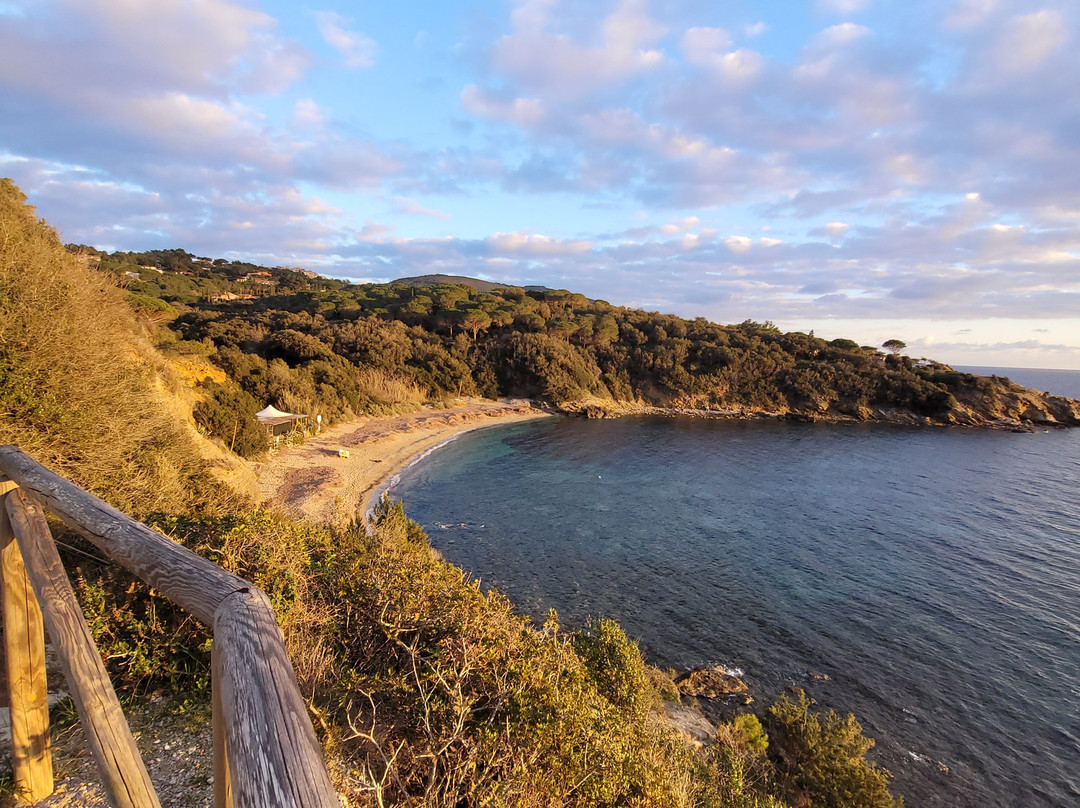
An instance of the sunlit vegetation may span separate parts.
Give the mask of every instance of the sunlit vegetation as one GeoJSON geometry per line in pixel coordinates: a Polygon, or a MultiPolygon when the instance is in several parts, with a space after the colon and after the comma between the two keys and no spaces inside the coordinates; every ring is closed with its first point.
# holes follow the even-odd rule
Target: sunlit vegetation
{"type": "MultiPolygon", "coordinates": [[[[611,620],[597,620],[575,631],[561,626],[555,613],[540,627],[515,613],[509,602],[433,553],[421,528],[406,518],[401,505],[381,505],[370,532],[357,525],[338,530],[299,524],[262,512],[219,517],[160,517],[152,523],[199,553],[253,581],[268,593],[282,624],[288,649],[328,751],[345,763],[341,787],[355,805],[468,806],[699,806],[705,808],[803,808],[814,806],[892,808],[885,773],[863,757],[872,744],[852,718],[813,712],[802,693],[793,701],[785,697],[762,715],[743,714],[718,728],[716,744],[695,750],[664,719],[663,696],[678,698],[669,678],[646,665],[636,644],[611,620]]],[[[206,689],[210,641],[206,631],[156,596],[131,586],[124,575],[80,559],[79,588],[97,637],[116,679],[141,693],[165,685],[190,692],[206,689]]]]}
{"type": "Polygon", "coordinates": [[[688,409],[771,412],[799,417],[873,417],[885,409],[917,416],[947,422],[961,390],[981,407],[994,405],[995,387],[991,380],[952,372],[945,366],[881,352],[844,338],[828,341],[800,332],[783,333],[770,323],[747,321],[730,326],[620,307],[562,290],[452,284],[419,282],[353,285],[325,278],[312,279],[291,270],[199,259],[177,250],[95,256],[103,268],[124,280],[141,311],[165,321],[183,340],[205,343],[232,380],[255,399],[297,412],[319,412],[330,420],[459,395],[528,396],[557,405],[587,398],[688,409]]]}
{"type": "MultiPolygon", "coordinates": [[[[206,377],[194,407],[203,427],[234,451],[258,454],[264,438],[250,429],[255,406],[267,402],[328,417],[419,406],[425,399],[465,393],[535,395],[558,403],[584,394],[686,405],[780,408],[801,400],[846,407],[881,396],[941,409],[931,398],[980,383],[942,367],[917,371],[862,348],[780,333],[768,324],[719,325],[623,309],[561,291],[509,289],[478,292],[467,286],[349,286],[296,273],[197,259],[181,251],[106,256],[83,248],[65,249],[10,182],[0,183],[0,440],[12,442],[85,487],[265,590],[275,609],[320,738],[335,761],[338,785],[353,805],[433,808],[496,806],[693,806],[703,808],[886,808],[885,774],[864,758],[871,745],[852,718],[814,712],[802,696],[718,727],[715,744],[694,749],[666,721],[663,704],[679,695],[666,675],[646,665],[638,648],[615,623],[600,619],[578,629],[561,626],[555,614],[539,626],[516,614],[508,601],[441,559],[400,506],[381,505],[371,527],[335,528],[299,523],[245,507],[208,476],[186,411],[162,404],[161,390],[173,383],[161,354],[223,367],[206,377]]],[[[100,649],[118,685],[139,696],[163,687],[206,699],[211,641],[206,629],[66,534],[61,549],[100,649]]]]}
{"type": "Polygon", "coordinates": [[[217,498],[221,491],[206,481],[204,466],[183,423],[163,410],[154,385],[162,382],[161,370],[123,293],[108,276],[90,268],[84,260],[66,251],[53,230],[38,219],[10,180],[0,179],[0,443],[13,443],[81,485],[130,511],[183,508],[217,498]]]}

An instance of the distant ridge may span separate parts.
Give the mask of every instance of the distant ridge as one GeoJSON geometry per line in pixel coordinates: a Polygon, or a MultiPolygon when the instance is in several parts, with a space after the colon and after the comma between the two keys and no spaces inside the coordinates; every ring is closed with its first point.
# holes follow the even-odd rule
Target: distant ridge
{"type": "Polygon", "coordinates": [[[529,286],[519,287],[512,285],[482,280],[464,276],[441,274],[432,274],[395,279],[392,283],[414,286],[432,286],[443,284],[467,285],[479,292],[489,292],[494,290],[514,288],[523,288],[528,291],[542,291],[548,288],[543,286],[529,286]]]}
{"type": "Polygon", "coordinates": [[[513,288],[509,285],[462,276],[443,274],[431,274],[419,276],[407,277],[396,279],[391,283],[413,286],[433,286],[441,284],[467,285],[479,292],[487,292],[498,289],[513,288]]]}

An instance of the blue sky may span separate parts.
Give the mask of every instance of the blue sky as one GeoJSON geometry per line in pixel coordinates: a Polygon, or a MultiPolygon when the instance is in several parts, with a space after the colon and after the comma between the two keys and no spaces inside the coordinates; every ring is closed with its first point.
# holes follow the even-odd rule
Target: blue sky
{"type": "Polygon", "coordinates": [[[1080,5],[1073,0],[813,0],[781,2],[518,0],[460,3],[263,2],[252,0],[0,0],[0,175],[12,177],[64,239],[112,250],[181,247],[197,254],[309,267],[328,275],[367,281],[438,272],[567,288],[617,303],[729,322],[750,318],[874,345],[894,336],[909,342],[908,353],[960,364],[1080,368],[1080,5]]]}

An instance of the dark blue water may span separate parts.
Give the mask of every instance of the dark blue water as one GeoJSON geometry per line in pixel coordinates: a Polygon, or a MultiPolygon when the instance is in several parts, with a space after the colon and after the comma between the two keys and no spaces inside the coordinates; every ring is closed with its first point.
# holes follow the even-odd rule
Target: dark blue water
{"type": "Polygon", "coordinates": [[[986,431],[633,418],[608,421],[554,419],[465,435],[410,471],[394,490],[447,558],[509,594],[522,610],[539,617],[555,607],[569,625],[596,614],[617,618],[653,662],[673,668],[714,661],[740,667],[764,703],[794,682],[824,705],[855,713],[878,744],[877,759],[895,773],[894,789],[912,806],[1078,806],[1080,794],[1080,430],[1017,434],[986,431]],[[828,682],[809,678],[808,672],[828,673],[828,682]]]}

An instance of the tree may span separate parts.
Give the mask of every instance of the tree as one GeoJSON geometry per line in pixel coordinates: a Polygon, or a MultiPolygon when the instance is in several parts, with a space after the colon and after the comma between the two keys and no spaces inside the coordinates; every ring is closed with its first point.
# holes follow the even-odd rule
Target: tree
{"type": "Polygon", "coordinates": [[[889,339],[882,344],[882,347],[895,355],[907,347],[904,341],[897,339],[889,339]]]}
{"type": "Polygon", "coordinates": [[[223,385],[209,383],[207,397],[195,405],[193,413],[196,422],[212,436],[221,439],[229,449],[246,458],[256,457],[267,451],[269,444],[267,433],[255,416],[259,405],[252,396],[233,382],[223,385]]]}
{"type": "Polygon", "coordinates": [[[888,773],[864,757],[875,742],[866,736],[852,714],[842,717],[832,710],[816,713],[810,711],[811,702],[801,689],[796,689],[794,701],[785,694],[764,715],[768,741],[768,752],[776,767],[782,793],[789,803],[810,808],[902,808],[903,802],[887,793],[888,773]]]}
{"type": "Polygon", "coordinates": [[[475,341],[480,330],[484,330],[491,326],[492,320],[490,316],[482,310],[477,308],[470,308],[465,311],[462,323],[463,327],[471,332],[473,340],[475,341]]]}

